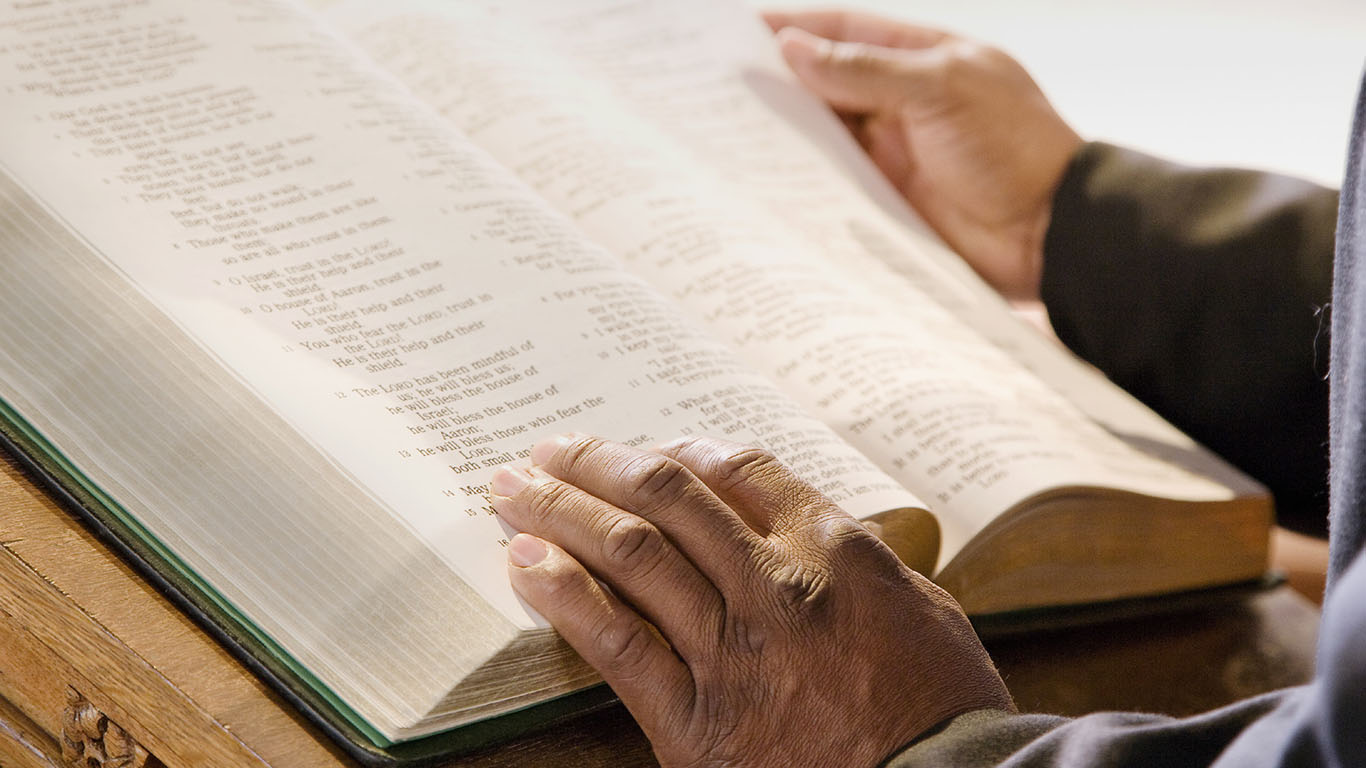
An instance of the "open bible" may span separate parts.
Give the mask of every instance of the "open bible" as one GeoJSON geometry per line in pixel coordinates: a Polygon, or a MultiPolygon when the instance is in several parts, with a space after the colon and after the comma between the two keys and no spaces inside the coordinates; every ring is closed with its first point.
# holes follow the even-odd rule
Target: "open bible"
{"type": "Polygon", "coordinates": [[[592,686],[597,678],[508,587],[503,551],[508,535],[485,498],[492,468],[523,458],[538,435],[576,429],[639,445],[692,432],[766,446],[855,516],[878,519],[889,544],[978,615],[1175,592],[1257,578],[1264,571],[1271,509],[1266,493],[1023,322],[907,209],[830,112],[796,85],[752,12],[710,0],[669,3],[646,0],[330,3],[69,0],[12,4],[0,13],[0,403],[6,433],[95,515],[322,711],[379,748],[516,712],[592,686]]]}

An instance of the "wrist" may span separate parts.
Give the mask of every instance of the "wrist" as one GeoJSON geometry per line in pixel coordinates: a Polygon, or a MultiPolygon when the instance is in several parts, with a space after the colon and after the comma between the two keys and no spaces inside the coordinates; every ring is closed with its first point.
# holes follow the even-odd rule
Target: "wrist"
{"type": "Polygon", "coordinates": [[[1060,134],[1052,152],[1052,170],[1030,221],[1026,226],[1020,261],[1019,281],[1012,299],[1035,302],[1041,301],[1042,287],[1050,228],[1052,227],[1058,193],[1085,143],[1074,131],[1063,124],[1064,130],[1060,134]]]}

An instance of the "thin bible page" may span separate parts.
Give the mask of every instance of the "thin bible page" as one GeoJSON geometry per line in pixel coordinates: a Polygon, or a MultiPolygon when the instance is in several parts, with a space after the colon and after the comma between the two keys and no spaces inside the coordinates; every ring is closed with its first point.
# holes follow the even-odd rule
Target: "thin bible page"
{"type": "Polygon", "coordinates": [[[916,502],[693,326],[503,168],[341,42],[317,28],[306,14],[283,9],[246,15],[226,3],[203,6],[179,21],[159,18],[160,6],[125,13],[177,45],[176,55],[142,78],[119,79],[114,72],[89,94],[41,83],[10,99],[17,120],[6,123],[4,163],[184,329],[425,540],[467,581],[519,624],[528,620],[504,575],[503,530],[486,504],[484,484],[493,467],[525,456],[532,440],[545,432],[583,429],[644,445],[688,430],[729,431],[735,439],[812,447],[806,470],[827,476],[829,492],[872,511],[916,502]]]}
{"type": "Polygon", "coordinates": [[[903,207],[826,108],[800,89],[775,55],[769,34],[749,10],[718,2],[551,3],[528,0],[453,7],[435,3],[341,4],[330,15],[375,59],[703,324],[933,507],[942,519],[946,558],[1003,510],[1031,496],[1061,486],[1105,486],[1177,498],[1221,499],[1242,491],[1220,463],[1013,318],[1005,305],[903,207]],[[1219,478],[1214,481],[1168,463],[1173,456],[1219,478]]]}

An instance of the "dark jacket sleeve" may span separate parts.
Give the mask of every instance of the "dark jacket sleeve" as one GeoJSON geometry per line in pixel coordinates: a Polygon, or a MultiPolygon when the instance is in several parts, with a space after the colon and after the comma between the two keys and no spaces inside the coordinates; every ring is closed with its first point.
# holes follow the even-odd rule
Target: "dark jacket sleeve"
{"type": "Polygon", "coordinates": [[[1100,713],[1072,719],[981,710],[955,717],[887,762],[887,768],[1171,768],[1300,768],[1366,765],[1366,658],[1360,638],[1366,637],[1366,552],[1359,552],[1325,602],[1314,680],[1307,685],[1273,692],[1200,715],[1182,719],[1134,713],[1100,713]]]}
{"type": "MultiPolygon", "coordinates": [[[[1092,144],[1074,158],[1055,200],[1054,218],[1047,239],[1042,293],[1059,336],[1074,350],[1168,418],[1270,485],[1285,513],[1322,524],[1325,512],[1327,418],[1326,319],[1318,316],[1330,294],[1336,195],[1331,191],[1258,173],[1187,170],[1113,147],[1092,144]]],[[[1341,552],[1347,565],[1324,606],[1314,681],[1186,719],[1128,713],[1101,713],[1073,719],[979,711],[954,718],[889,760],[889,768],[972,766],[1027,768],[1090,766],[1275,766],[1366,765],[1366,652],[1366,551],[1341,552]]]]}
{"type": "Polygon", "coordinates": [[[1045,247],[1042,295],[1056,332],[1066,345],[1177,426],[1271,488],[1283,525],[1323,536],[1326,527],[1328,317],[1338,193],[1302,181],[1251,171],[1191,169],[1109,145],[1091,143],[1074,157],[1057,192],[1045,247]]]}
{"type": "Polygon", "coordinates": [[[993,766],[1019,768],[1145,768],[1149,766],[1209,768],[1247,726],[1274,709],[1293,692],[1285,691],[1245,701],[1229,708],[1186,719],[1135,713],[1100,713],[1070,720],[1038,715],[1020,715],[983,710],[960,715],[891,760],[886,768],[961,768],[993,766]]]}

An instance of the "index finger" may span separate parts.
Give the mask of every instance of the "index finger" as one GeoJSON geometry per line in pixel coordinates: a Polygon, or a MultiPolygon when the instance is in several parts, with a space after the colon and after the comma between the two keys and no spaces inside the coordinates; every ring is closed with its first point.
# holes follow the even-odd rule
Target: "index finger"
{"type": "Polygon", "coordinates": [[[764,10],[761,14],[774,33],[785,27],[795,27],[828,40],[846,42],[855,42],[895,48],[917,49],[931,47],[951,36],[943,31],[888,19],[871,14],[840,10],[820,10],[798,11],[764,10]]]}

